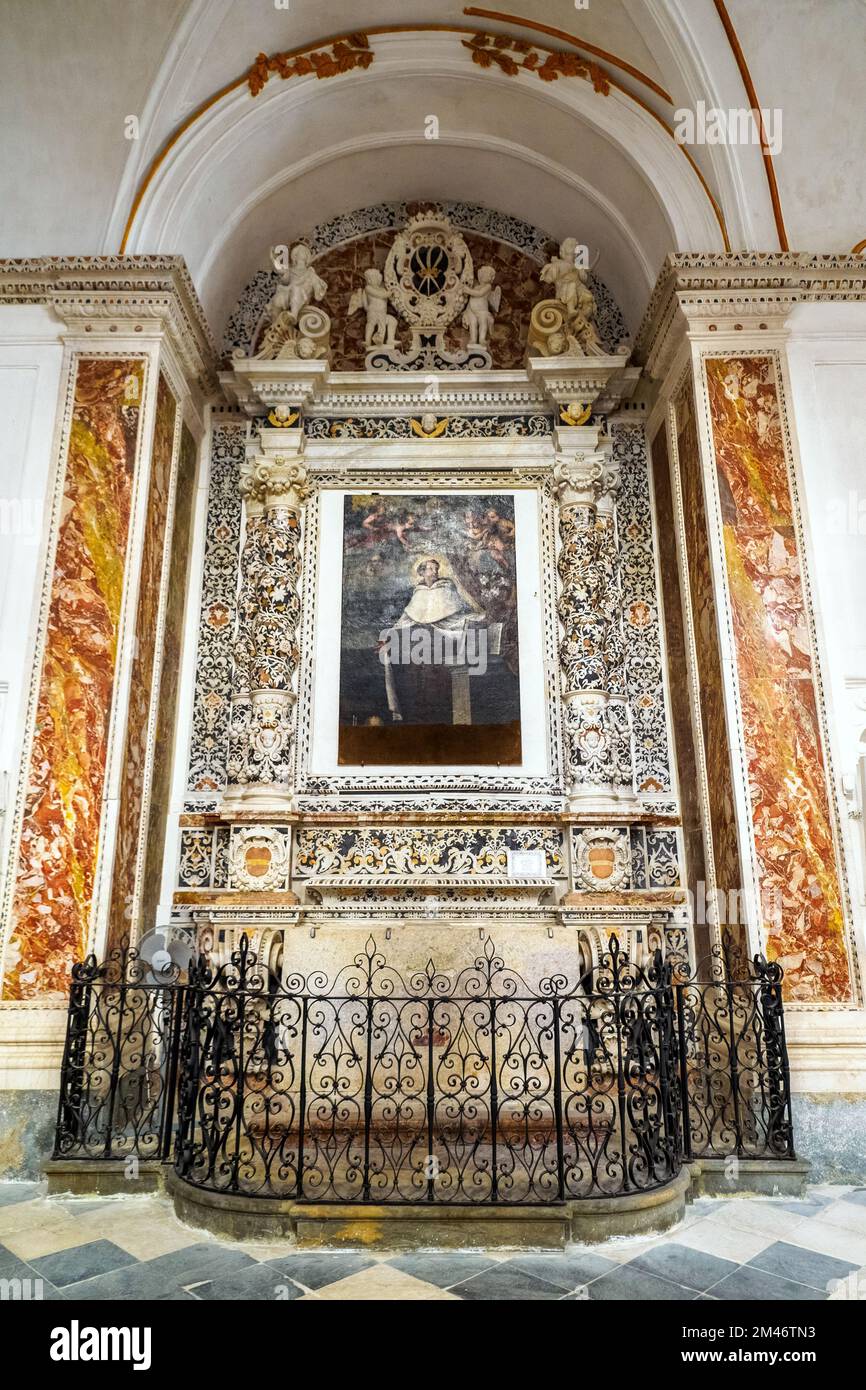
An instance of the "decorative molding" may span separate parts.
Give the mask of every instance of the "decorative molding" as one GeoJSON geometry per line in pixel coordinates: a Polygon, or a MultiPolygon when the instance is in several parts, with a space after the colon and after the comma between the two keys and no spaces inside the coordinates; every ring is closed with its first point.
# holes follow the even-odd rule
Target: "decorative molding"
{"type": "Polygon", "coordinates": [[[260,53],[248,71],[246,80],[253,98],[261,92],[273,72],[285,80],[295,76],[314,75],[321,80],[359,69],[366,70],[375,60],[367,35],[357,32],[332,43],[329,48],[319,49],[315,47],[267,55],[260,53]]]}
{"type": "Polygon", "coordinates": [[[420,419],[411,416],[333,417],[322,416],[304,417],[304,430],[308,439],[327,440],[375,440],[396,439],[411,442],[427,442],[433,440],[508,438],[547,438],[553,434],[553,417],[547,414],[515,415],[506,414],[476,417],[422,415],[420,419]]]}
{"type": "Polygon", "coordinates": [[[655,380],[664,380],[688,325],[693,330],[731,334],[755,330],[768,333],[781,331],[793,305],[806,302],[866,302],[866,262],[861,256],[808,253],[740,251],[711,256],[688,253],[672,253],[665,260],[637,334],[634,360],[644,366],[647,375],[655,380]]]}
{"type": "Polygon", "coordinates": [[[539,49],[528,41],[500,34],[478,33],[469,41],[463,40],[463,46],[470,50],[473,62],[483,68],[497,67],[508,76],[517,76],[521,70],[533,73],[546,82],[556,81],[560,77],[578,77],[590,82],[597,93],[606,96],[610,94],[611,86],[608,74],[599,65],[572,52],[561,50],[539,49]]]}
{"type": "MultiPolygon", "coordinates": [[[[361,472],[336,460],[330,465],[309,464],[313,492],[305,513],[304,569],[300,585],[304,609],[300,632],[301,661],[297,715],[297,757],[294,783],[299,798],[349,797],[372,793],[402,797],[456,794],[476,798],[478,794],[514,796],[532,798],[558,798],[563,794],[560,764],[559,699],[556,680],[548,681],[547,722],[548,772],[544,775],[512,775],[492,769],[488,774],[469,774],[434,771],[423,773],[316,774],[311,770],[312,736],[313,663],[316,597],[319,585],[319,491],[324,488],[394,489],[408,493],[413,489],[512,490],[516,487],[538,491],[541,539],[541,603],[545,669],[549,673],[556,671],[555,544],[551,469],[533,460],[528,466],[506,469],[500,461],[486,470],[473,463],[464,469],[432,466],[428,472],[380,468],[361,472]]],[[[311,804],[298,799],[297,806],[311,804]]]]}
{"type": "MultiPolygon", "coordinates": [[[[454,231],[484,238],[520,253],[539,271],[556,248],[556,242],[546,232],[517,218],[481,204],[445,200],[421,205],[450,224],[454,231]]],[[[410,208],[420,205],[394,201],[361,208],[314,227],[304,239],[316,259],[341,248],[392,231],[399,234],[411,217],[410,208]]],[[[276,270],[257,272],[245,287],[226,325],[220,350],[222,361],[229,362],[236,354],[247,358],[252,354],[267,307],[280,283],[276,270]]],[[[627,338],[627,327],[622,313],[606,283],[590,270],[587,274],[587,285],[597,303],[596,321],[599,334],[608,351],[613,351],[627,338]]],[[[329,311],[335,314],[337,306],[332,303],[329,311]]]]}
{"type": "Polygon", "coordinates": [[[143,338],[165,332],[187,377],[205,397],[216,390],[216,352],[203,311],[182,256],[141,256],[71,257],[43,257],[15,260],[0,260],[0,303],[32,303],[48,305],[66,323],[68,331],[79,336],[89,333],[101,339],[114,332],[141,333],[143,338]]]}

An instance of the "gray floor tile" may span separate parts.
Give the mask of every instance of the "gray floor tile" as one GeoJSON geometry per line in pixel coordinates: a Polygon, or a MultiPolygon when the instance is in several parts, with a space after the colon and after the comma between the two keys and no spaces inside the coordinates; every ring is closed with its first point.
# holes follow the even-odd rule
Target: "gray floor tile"
{"type": "Polygon", "coordinates": [[[511,1300],[534,1301],[556,1301],[562,1297],[562,1289],[513,1267],[509,1268],[501,1263],[469,1279],[450,1288],[450,1292],[466,1301],[492,1301],[511,1300]]]}
{"type": "Polygon", "coordinates": [[[627,1268],[637,1268],[699,1292],[704,1292],[727,1275],[734,1273],[739,1266],[734,1262],[672,1242],[652,1247],[643,1252],[627,1263],[627,1268]]]}
{"type": "Polygon", "coordinates": [[[316,1290],[369,1267],[376,1263],[373,1259],[360,1253],[350,1252],[309,1252],[283,1256],[267,1261],[269,1265],[311,1290],[316,1290]]]}
{"type": "Polygon", "coordinates": [[[226,1277],[240,1269],[257,1266],[257,1262],[241,1251],[209,1243],[202,1243],[66,1286],[65,1291],[68,1298],[88,1300],[142,1299],[146,1300],[166,1298],[186,1285],[226,1277]]]}
{"type": "Polygon", "coordinates": [[[586,1284],[606,1273],[618,1267],[616,1262],[593,1252],[564,1252],[560,1253],[530,1253],[515,1256],[504,1263],[503,1268],[514,1268],[550,1283],[568,1292],[586,1284]]]}
{"type": "Polygon", "coordinates": [[[140,1262],[135,1265],[126,1267],[76,1283],[65,1286],[64,1293],[68,1300],[77,1301],[155,1300],[165,1298],[181,1288],[176,1277],[148,1268],[148,1262],[140,1262]]]}
{"type": "Polygon", "coordinates": [[[388,1264],[406,1273],[440,1288],[448,1288],[498,1263],[490,1256],[482,1253],[451,1251],[415,1252],[388,1259],[388,1264]]]}
{"type": "Polygon", "coordinates": [[[728,1276],[710,1290],[713,1298],[721,1300],[770,1301],[819,1301],[827,1296],[813,1288],[769,1274],[750,1265],[743,1265],[735,1273],[728,1276]]]}
{"type": "Polygon", "coordinates": [[[0,1182],[0,1207],[36,1199],[43,1190],[42,1183],[35,1182],[0,1182]]]}
{"type": "Polygon", "coordinates": [[[719,1211],[724,1203],[724,1199],[712,1198],[699,1198],[687,1205],[685,1212],[686,1218],[697,1216],[702,1217],[708,1216],[719,1211]]]}
{"type": "Polygon", "coordinates": [[[108,1240],[100,1240],[86,1243],[31,1260],[36,1272],[59,1287],[82,1281],[138,1262],[135,1257],[108,1240]]]}
{"type": "Polygon", "coordinates": [[[206,1242],[189,1246],[143,1262],[147,1269],[164,1276],[169,1284],[185,1286],[195,1281],[202,1281],[225,1277],[238,1270],[258,1263],[248,1254],[232,1247],[206,1242]]]}
{"type": "Polygon", "coordinates": [[[817,1198],[813,1199],[793,1199],[773,1202],[773,1207],[780,1207],[791,1212],[804,1217],[816,1216],[826,1208],[833,1199],[817,1198]]]}
{"type": "Polygon", "coordinates": [[[32,1266],[2,1245],[0,1245],[0,1278],[32,1278],[37,1276],[32,1266]]]}
{"type": "Polygon", "coordinates": [[[845,1278],[849,1272],[860,1267],[855,1264],[782,1242],[776,1242],[747,1262],[749,1266],[826,1292],[829,1281],[845,1278]]]}
{"type": "Polygon", "coordinates": [[[694,1289],[687,1289],[636,1267],[632,1261],[592,1282],[588,1287],[589,1296],[591,1301],[692,1301],[696,1295],[694,1289]]]}
{"type": "Polygon", "coordinates": [[[238,1271],[223,1278],[196,1285],[192,1290],[196,1299],[208,1301],[216,1300],[231,1301],[292,1301],[303,1296],[303,1291],[277,1269],[268,1263],[261,1263],[238,1271]]]}

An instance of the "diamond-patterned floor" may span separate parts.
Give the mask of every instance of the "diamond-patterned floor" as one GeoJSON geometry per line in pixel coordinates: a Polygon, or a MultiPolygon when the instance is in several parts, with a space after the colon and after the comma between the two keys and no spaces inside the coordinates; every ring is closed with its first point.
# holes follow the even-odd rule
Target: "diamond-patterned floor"
{"type": "Polygon", "coordinates": [[[37,1184],[0,1184],[0,1280],[40,1280],[42,1298],[60,1300],[470,1300],[716,1300],[795,1301],[866,1297],[866,1188],[831,1186],[811,1188],[807,1200],[703,1199],[688,1207],[683,1223],[662,1237],[618,1241],[556,1253],[448,1252],[381,1253],[300,1251],[287,1244],[260,1245],[211,1239],[180,1224],[168,1200],[154,1196],[89,1199],[45,1197],[37,1184]]]}

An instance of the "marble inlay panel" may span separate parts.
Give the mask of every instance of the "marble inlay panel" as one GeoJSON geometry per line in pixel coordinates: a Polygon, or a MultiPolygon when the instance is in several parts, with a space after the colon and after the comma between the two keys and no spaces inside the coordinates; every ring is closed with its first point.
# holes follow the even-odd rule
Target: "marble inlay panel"
{"type": "Polygon", "coordinates": [[[214,806],[225,785],[231,691],[232,644],[235,626],[242,506],[238,485],[246,433],[245,423],[222,424],[215,422],[213,430],[199,624],[199,635],[187,790],[192,799],[187,803],[189,810],[201,810],[203,805],[214,806]]]}
{"type": "Polygon", "coordinates": [[[852,988],[815,681],[816,663],[811,640],[774,361],[767,357],[724,357],[705,360],[722,520],[752,808],[752,827],[763,896],[781,904],[781,912],[765,921],[768,955],[783,964],[787,996],[800,1001],[841,1003],[851,1000],[852,988]]]}
{"type": "Polygon", "coordinates": [[[149,722],[166,528],[169,503],[177,402],[164,376],[159,376],[156,409],[134,636],[134,647],[130,682],[109,917],[108,950],[118,946],[123,939],[131,939],[134,898],[147,760],[149,722]]]}
{"type": "Polygon", "coordinates": [[[83,359],[78,362],[59,531],[56,548],[12,910],[11,932],[5,959],[4,999],[21,1000],[67,992],[72,964],[87,949],[115,676],[115,665],[144,374],[142,359],[83,359]]]}
{"type": "Polygon", "coordinates": [[[508,851],[543,850],[550,875],[556,876],[564,873],[564,848],[562,831],[547,828],[441,827],[352,829],[342,828],[301,829],[297,833],[295,875],[300,879],[324,875],[349,875],[353,877],[372,877],[394,875],[505,875],[508,871],[508,851]]]}
{"type": "Polygon", "coordinates": [[[620,486],[617,502],[617,522],[619,546],[619,568],[626,657],[626,683],[631,711],[634,742],[634,785],[638,793],[667,793],[672,787],[664,687],[648,461],[644,427],[614,423],[611,428],[613,458],[620,466],[620,486]]]}

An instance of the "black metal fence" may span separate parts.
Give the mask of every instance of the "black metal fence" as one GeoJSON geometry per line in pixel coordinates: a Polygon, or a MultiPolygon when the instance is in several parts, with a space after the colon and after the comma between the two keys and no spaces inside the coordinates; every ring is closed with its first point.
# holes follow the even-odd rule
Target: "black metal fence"
{"type": "Polygon", "coordinates": [[[202,959],[184,984],[148,985],[146,967],[131,952],[100,968],[92,958],[75,968],[61,1086],[55,1156],[69,1158],[154,1158],[173,1162],[182,1180],[210,1191],[312,1202],[534,1204],[646,1191],[663,1185],[698,1156],[794,1158],[780,968],[759,958],[736,966],[719,956],[703,981],[657,954],[644,968],[629,962],[613,935],[601,964],[577,980],[552,975],[533,989],[498,957],[489,940],[480,958],[452,979],[431,965],[407,979],[390,966],[373,941],[330,982],[322,975],[277,980],[258,965],[245,936],[230,962],[214,969],[202,959]]]}

